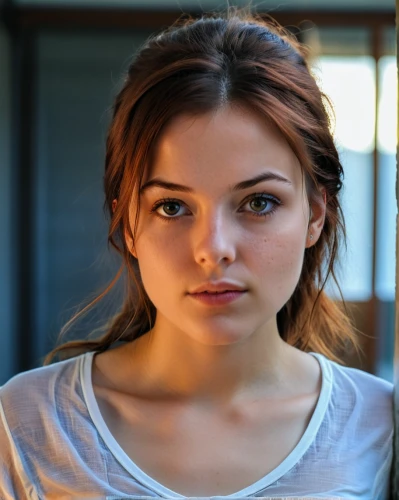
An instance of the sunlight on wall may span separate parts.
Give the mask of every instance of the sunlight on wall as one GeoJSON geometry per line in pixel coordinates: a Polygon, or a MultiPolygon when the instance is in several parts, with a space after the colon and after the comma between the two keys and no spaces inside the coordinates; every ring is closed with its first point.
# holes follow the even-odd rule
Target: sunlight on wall
{"type": "MultiPolygon", "coordinates": [[[[369,56],[322,56],[315,62],[314,73],[322,89],[331,100],[335,113],[335,119],[332,124],[332,130],[337,148],[340,154],[344,170],[344,185],[341,196],[341,201],[347,229],[347,252],[341,250],[338,276],[345,300],[368,300],[372,294],[372,269],[373,173],[373,157],[375,121],[375,60],[369,56]]],[[[331,284],[327,291],[332,297],[339,297],[331,284]]]]}
{"type": "MultiPolygon", "coordinates": [[[[374,194],[373,152],[375,143],[375,101],[376,97],[375,74],[376,70],[374,58],[368,56],[354,57],[323,56],[318,59],[314,67],[314,74],[321,88],[331,100],[335,113],[335,120],[332,116],[332,131],[344,169],[344,186],[341,199],[347,228],[348,250],[346,254],[342,252],[340,258],[340,282],[345,300],[368,300],[372,294],[372,262],[374,194]]],[[[396,174],[397,116],[396,110],[397,94],[397,72],[395,56],[384,56],[379,61],[378,132],[377,140],[378,156],[376,279],[375,293],[379,299],[388,301],[394,300],[395,288],[395,233],[397,208],[395,192],[396,174]]],[[[338,297],[337,291],[330,285],[327,292],[334,297],[338,297]]]]}
{"type": "Polygon", "coordinates": [[[375,65],[373,57],[354,57],[324,56],[319,59],[315,69],[316,74],[319,67],[321,79],[321,86],[323,90],[331,100],[336,114],[336,122],[332,129],[337,146],[342,148],[361,153],[370,153],[374,147],[375,105],[375,65]]]}
{"type": "Polygon", "coordinates": [[[396,236],[396,226],[397,206],[395,189],[396,183],[396,156],[397,134],[397,69],[395,56],[384,56],[379,61],[379,89],[378,112],[378,134],[377,138],[379,167],[378,174],[377,227],[377,258],[376,281],[376,294],[379,299],[393,301],[395,296],[396,236]]]}

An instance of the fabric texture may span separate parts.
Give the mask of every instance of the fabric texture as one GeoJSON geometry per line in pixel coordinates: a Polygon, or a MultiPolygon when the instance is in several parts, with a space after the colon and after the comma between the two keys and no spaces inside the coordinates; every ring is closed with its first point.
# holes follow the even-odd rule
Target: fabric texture
{"type": "MultiPolygon", "coordinates": [[[[102,417],[94,395],[91,378],[93,353],[87,353],[77,357],[16,375],[0,389],[0,500],[85,499],[113,499],[188,498],[167,488],[150,477],[131,460],[111,434],[102,417]]],[[[319,354],[311,353],[319,361],[322,372],[322,387],[315,410],[306,430],[299,443],[280,465],[257,482],[236,493],[224,496],[190,498],[231,498],[240,499],[347,498],[367,500],[384,500],[388,498],[389,481],[393,450],[393,384],[357,369],[342,366],[319,354]]]]}

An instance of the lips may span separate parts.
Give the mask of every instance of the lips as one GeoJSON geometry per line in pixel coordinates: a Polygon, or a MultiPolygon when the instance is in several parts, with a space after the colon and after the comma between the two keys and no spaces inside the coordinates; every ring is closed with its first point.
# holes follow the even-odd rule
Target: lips
{"type": "Polygon", "coordinates": [[[213,294],[220,294],[228,292],[242,292],[247,291],[244,287],[237,283],[226,281],[220,281],[218,282],[208,282],[201,285],[188,293],[193,294],[198,294],[202,293],[213,294]]]}
{"type": "Polygon", "coordinates": [[[194,300],[206,306],[219,307],[224,307],[232,303],[237,301],[246,294],[247,290],[224,290],[210,292],[205,290],[205,291],[190,294],[190,297],[194,300]]]}

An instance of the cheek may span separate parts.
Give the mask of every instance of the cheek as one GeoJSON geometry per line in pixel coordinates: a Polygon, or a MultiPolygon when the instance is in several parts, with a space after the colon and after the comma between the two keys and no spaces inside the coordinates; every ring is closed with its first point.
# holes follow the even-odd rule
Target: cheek
{"type": "Polygon", "coordinates": [[[183,266],[184,258],[182,252],[183,245],[176,245],[176,239],[167,236],[155,235],[148,232],[137,240],[136,247],[140,272],[144,287],[151,300],[155,303],[157,297],[162,297],[164,301],[169,296],[173,296],[172,290],[179,288],[184,277],[183,266]]]}
{"type": "Polygon", "coordinates": [[[277,286],[295,286],[299,278],[301,271],[303,262],[305,243],[305,238],[299,230],[274,233],[272,237],[264,236],[258,239],[256,243],[251,247],[248,258],[252,259],[253,265],[262,275],[277,286]]]}
{"type": "Polygon", "coordinates": [[[281,234],[278,236],[273,236],[273,242],[264,237],[257,246],[257,250],[250,253],[251,264],[247,264],[252,267],[251,273],[257,281],[258,297],[259,302],[258,306],[262,311],[272,310],[276,313],[286,304],[292,295],[298,283],[303,263],[303,258],[304,252],[303,247],[302,236],[295,237],[291,234],[281,234]]]}

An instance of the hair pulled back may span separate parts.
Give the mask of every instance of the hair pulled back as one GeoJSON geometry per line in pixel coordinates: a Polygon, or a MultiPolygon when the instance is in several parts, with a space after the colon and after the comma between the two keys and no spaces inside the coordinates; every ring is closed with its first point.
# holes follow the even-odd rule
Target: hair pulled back
{"type": "Polygon", "coordinates": [[[358,341],[347,314],[325,294],[324,288],[329,275],[336,282],[335,266],[340,242],[345,242],[345,226],[338,195],[342,185],[343,169],[329,129],[328,100],[321,92],[310,72],[302,48],[295,39],[271,18],[263,19],[238,10],[224,14],[205,15],[198,19],[180,19],[175,25],[148,39],[129,67],[123,87],[115,99],[112,121],[108,132],[104,182],[105,207],[110,217],[108,241],[122,255],[122,264],[116,276],[105,290],[66,324],[60,335],[107,294],[125,272],[126,297],[117,315],[108,323],[104,334],[97,339],[68,342],[55,348],[45,359],[44,364],[50,363],[54,355],[61,352],[66,357],[87,351],[105,351],[118,341],[129,342],[146,333],[154,323],[156,311],[141,282],[137,261],[129,251],[125,235],[136,236],[129,223],[129,207],[132,201],[140,207],[139,191],[152,147],[161,131],[170,120],[181,114],[201,114],[217,110],[226,105],[238,105],[258,113],[279,129],[298,158],[304,174],[309,201],[319,199],[323,188],[326,194],[326,214],[324,226],[318,241],[305,251],[302,273],[294,293],[277,315],[278,332],[286,342],[302,350],[321,353],[341,363],[340,354],[349,347],[358,348],[358,341]],[[113,213],[114,199],[118,203],[113,213]]]}

